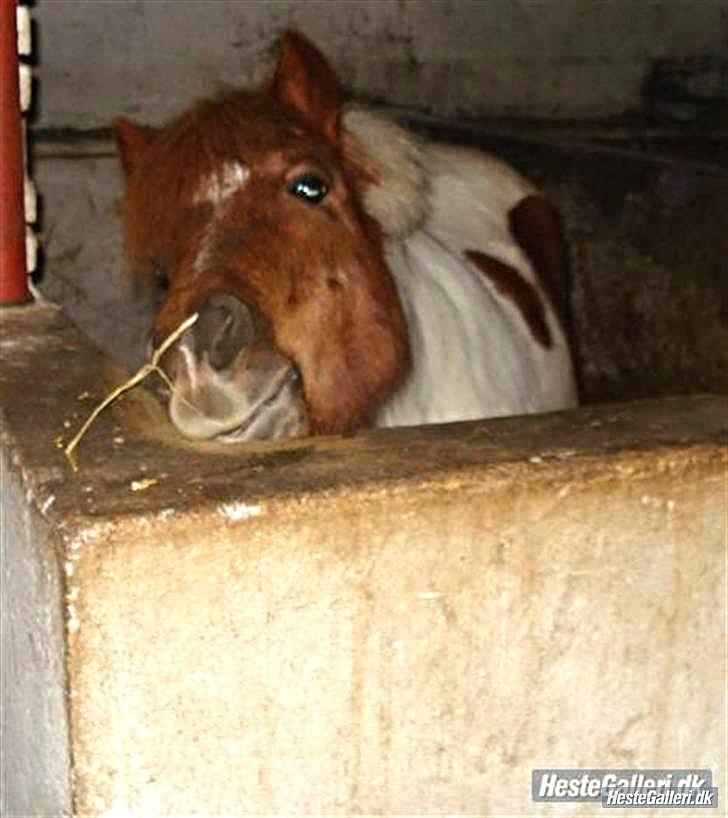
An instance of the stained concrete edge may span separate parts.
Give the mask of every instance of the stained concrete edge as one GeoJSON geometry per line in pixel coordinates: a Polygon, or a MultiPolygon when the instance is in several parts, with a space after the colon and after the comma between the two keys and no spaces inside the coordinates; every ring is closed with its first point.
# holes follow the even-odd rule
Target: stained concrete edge
{"type": "Polygon", "coordinates": [[[555,477],[562,473],[599,476],[610,457],[632,451],[636,469],[643,454],[645,469],[654,450],[690,452],[692,457],[725,464],[728,456],[728,395],[696,395],[612,405],[592,405],[570,412],[390,430],[367,430],[348,437],[325,437],[232,446],[188,443],[174,433],[156,402],[142,389],[130,392],[99,417],[77,449],[79,470],[74,474],[60,447],[68,442],[95,405],[126,376],[102,354],[54,306],[37,305],[0,312],[4,438],[22,462],[24,478],[45,518],[67,539],[76,528],[87,529],[96,520],[168,510],[189,510],[239,502],[255,504],[330,494],[432,487],[457,490],[487,474],[496,477],[508,466],[508,479],[541,479],[544,469],[555,477]]]}

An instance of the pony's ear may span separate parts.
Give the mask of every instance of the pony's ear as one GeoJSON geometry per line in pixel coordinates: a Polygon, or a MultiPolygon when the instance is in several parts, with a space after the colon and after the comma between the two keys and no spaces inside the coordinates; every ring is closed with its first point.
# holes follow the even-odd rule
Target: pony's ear
{"type": "Polygon", "coordinates": [[[338,143],[340,130],[341,110],[340,88],[336,75],[322,54],[307,38],[295,31],[287,31],[282,38],[279,58],[273,81],[273,94],[279,102],[295,111],[332,143],[338,143]]]}
{"type": "Polygon", "coordinates": [[[157,136],[157,131],[151,127],[139,125],[124,117],[117,117],[112,124],[117,147],[123,171],[127,177],[132,174],[142,156],[157,136]]]}

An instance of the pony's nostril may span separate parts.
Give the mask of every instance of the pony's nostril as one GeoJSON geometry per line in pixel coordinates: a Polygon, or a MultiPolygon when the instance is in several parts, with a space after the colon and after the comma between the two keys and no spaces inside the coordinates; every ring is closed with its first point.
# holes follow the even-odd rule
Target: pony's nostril
{"type": "Polygon", "coordinates": [[[206,354],[210,365],[217,370],[223,370],[229,368],[240,351],[255,339],[255,327],[251,310],[242,302],[230,295],[217,295],[212,297],[198,310],[199,317],[193,329],[195,355],[199,358],[206,354]]]}

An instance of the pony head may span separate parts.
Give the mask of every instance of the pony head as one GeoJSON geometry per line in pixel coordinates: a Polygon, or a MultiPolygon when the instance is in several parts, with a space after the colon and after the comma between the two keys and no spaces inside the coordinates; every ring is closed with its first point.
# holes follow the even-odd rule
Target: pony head
{"type": "Polygon", "coordinates": [[[336,76],[320,52],[299,33],[285,34],[273,78],[260,90],[231,92],[199,103],[159,130],[117,118],[114,128],[126,186],[121,208],[126,266],[131,274],[147,281],[161,279],[167,291],[153,323],[152,342],[155,347],[195,311],[199,318],[162,361],[171,381],[170,416],[177,429],[190,438],[252,439],[347,431],[365,423],[401,382],[409,366],[407,328],[394,282],[383,257],[383,230],[361,204],[366,191],[375,181],[362,162],[354,161],[344,147],[340,90],[336,76]]]}

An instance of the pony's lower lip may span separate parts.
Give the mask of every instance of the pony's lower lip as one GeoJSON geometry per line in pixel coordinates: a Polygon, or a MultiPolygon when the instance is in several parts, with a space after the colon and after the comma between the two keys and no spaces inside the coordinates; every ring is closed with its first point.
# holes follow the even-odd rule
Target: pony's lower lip
{"type": "Polygon", "coordinates": [[[233,429],[216,435],[214,439],[223,442],[239,442],[246,439],[245,433],[260,416],[265,409],[272,406],[287,386],[296,382],[300,376],[296,368],[292,367],[283,373],[283,375],[274,381],[268,393],[257,402],[243,422],[233,429]]]}

